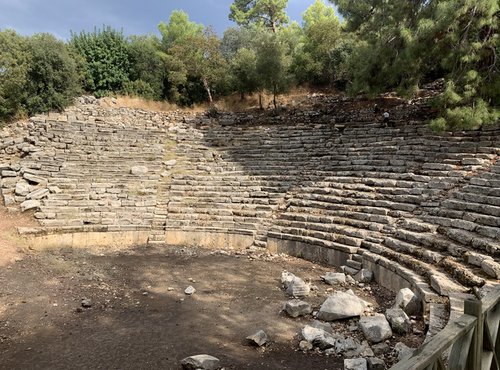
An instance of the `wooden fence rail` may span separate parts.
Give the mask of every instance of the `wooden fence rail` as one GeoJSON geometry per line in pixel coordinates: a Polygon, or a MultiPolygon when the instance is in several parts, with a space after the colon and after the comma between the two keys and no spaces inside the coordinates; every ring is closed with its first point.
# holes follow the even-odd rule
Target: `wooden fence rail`
{"type": "Polygon", "coordinates": [[[417,350],[410,359],[401,361],[392,367],[391,370],[500,370],[500,336],[499,332],[500,322],[500,289],[496,289],[481,300],[468,300],[464,302],[464,314],[458,318],[449,322],[445,328],[417,350]],[[444,354],[451,346],[451,351],[447,361],[444,354]]]}

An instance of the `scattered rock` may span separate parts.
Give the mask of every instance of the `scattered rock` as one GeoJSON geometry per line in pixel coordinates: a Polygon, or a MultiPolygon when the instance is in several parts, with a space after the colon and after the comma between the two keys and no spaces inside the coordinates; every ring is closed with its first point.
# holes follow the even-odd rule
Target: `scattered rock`
{"type": "Polygon", "coordinates": [[[170,160],[163,162],[164,165],[170,167],[172,167],[176,165],[177,161],[178,160],[173,159],[171,160],[170,160]]]}
{"type": "Polygon", "coordinates": [[[355,317],[362,315],[367,305],[365,301],[359,298],[350,290],[347,292],[341,292],[339,291],[335,292],[329,297],[325,301],[322,305],[318,313],[318,319],[326,321],[331,321],[355,317]]]}
{"type": "Polygon", "coordinates": [[[148,168],[145,166],[135,166],[131,168],[130,173],[133,175],[144,175],[148,172],[148,168]]]}
{"type": "Polygon", "coordinates": [[[367,363],[366,359],[362,358],[357,358],[353,359],[345,359],[344,362],[344,370],[367,370],[367,363]]]}
{"type": "Polygon", "coordinates": [[[380,356],[385,354],[390,351],[390,349],[388,345],[384,342],[376,344],[375,344],[371,347],[373,351],[375,356],[380,356]]]}
{"type": "Polygon", "coordinates": [[[85,298],[81,300],[81,306],[84,308],[90,308],[92,307],[92,303],[91,299],[89,299],[85,298]]]}
{"type": "Polygon", "coordinates": [[[385,313],[386,319],[388,320],[393,331],[399,334],[405,334],[411,332],[411,322],[409,318],[405,312],[401,309],[388,309],[385,313]]]}
{"type": "Polygon", "coordinates": [[[373,278],[373,274],[371,270],[365,269],[361,269],[354,277],[355,280],[361,283],[367,283],[371,282],[373,278]]]}
{"type": "Polygon", "coordinates": [[[323,330],[328,333],[333,334],[333,329],[331,325],[332,324],[322,322],[317,320],[314,320],[308,325],[311,326],[311,327],[323,330]]]}
{"type": "Polygon", "coordinates": [[[309,325],[306,325],[301,332],[303,338],[314,346],[318,347],[323,350],[325,350],[334,347],[336,342],[336,338],[331,334],[321,329],[313,327],[309,325]]]}
{"type": "Polygon", "coordinates": [[[368,370],[384,370],[386,369],[386,365],[384,361],[378,358],[374,357],[368,357],[367,360],[368,370]]]}
{"type": "Polygon", "coordinates": [[[301,298],[307,296],[310,292],[310,288],[309,284],[307,284],[300,278],[291,273],[284,271],[282,275],[281,281],[285,288],[288,295],[297,298],[301,298]]]}
{"type": "Polygon", "coordinates": [[[416,295],[408,288],[402,288],[397,294],[395,301],[394,308],[400,308],[404,310],[407,315],[417,315],[421,313],[422,307],[422,303],[420,298],[416,295]]]}
{"type": "Polygon", "coordinates": [[[259,330],[259,331],[245,338],[253,345],[255,345],[260,347],[266,344],[268,340],[267,334],[262,330],[259,330]]]}
{"type": "Polygon", "coordinates": [[[23,180],[20,180],[16,185],[15,190],[15,194],[19,196],[25,196],[29,194],[31,190],[31,188],[27,181],[23,180]]]}
{"type": "Polygon", "coordinates": [[[310,304],[306,302],[298,300],[292,300],[287,302],[286,302],[284,310],[290,316],[295,318],[300,316],[304,316],[309,314],[312,312],[312,308],[310,304]]]}
{"type": "Polygon", "coordinates": [[[338,355],[339,354],[350,350],[354,350],[357,349],[359,345],[357,344],[353,338],[347,337],[349,338],[341,338],[337,339],[335,345],[335,349],[338,355]]]}
{"type": "Polygon", "coordinates": [[[384,341],[392,336],[392,331],[388,321],[383,314],[376,314],[373,316],[363,316],[360,318],[359,325],[363,333],[368,340],[373,343],[378,343],[384,341]]]}
{"type": "Polygon", "coordinates": [[[200,354],[202,355],[197,355],[184,358],[181,362],[183,369],[188,370],[215,370],[219,368],[220,361],[218,358],[204,354],[200,354]]]}
{"type": "Polygon", "coordinates": [[[21,204],[21,208],[22,212],[32,209],[37,208],[39,208],[41,204],[39,200],[27,200],[22,203],[21,204]]]}
{"type": "Polygon", "coordinates": [[[414,352],[414,349],[409,347],[404,344],[400,342],[398,342],[394,347],[394,351],[399,362],[400,361],[410,358],[410,356],[411,358],[414,352]]]}
{"type": "Polygon", "coordinates": [[[320,278],[328,284],[333,285],[338,285],[346,283],[346,276],[344,273],[340,273],[328,272],[320,278]]]}
{"type": "Polygon", "coordinates": [[[299,347],[301,351],[305,352],[309,351],[313,349],[313,345],[309,342],[305,340],[301,340],[299,344],[299,347]]]}
{"type": "Polygon", "coordinates": [[[191,295],[195,293],[196,291],[196,290],[193,286],[189,286],[185,289],[184,293],[187,295],[191,295]]]}

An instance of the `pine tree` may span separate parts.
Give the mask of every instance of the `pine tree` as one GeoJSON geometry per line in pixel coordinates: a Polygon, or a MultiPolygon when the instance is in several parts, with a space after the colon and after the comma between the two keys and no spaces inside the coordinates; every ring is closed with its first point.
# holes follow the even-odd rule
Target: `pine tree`
{"type": "Polygon", "coordinates": [[[234,0],[234,1],[230,8],[229,19],[236,22],[239,25],[243,25],[245,26],[254,23],[268,27],[274,32],[276,32],[277,28],[282,25],[287,24],[289,20],[285,10],[287,6],[288,0],[234,0]]]}

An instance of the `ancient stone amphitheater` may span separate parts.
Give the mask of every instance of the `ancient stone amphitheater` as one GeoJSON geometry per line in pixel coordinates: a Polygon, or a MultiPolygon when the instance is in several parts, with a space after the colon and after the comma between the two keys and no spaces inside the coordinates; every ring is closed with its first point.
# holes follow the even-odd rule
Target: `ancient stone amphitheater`
{"type": "Polygon", "coordinates": [[[377,121],[371,109],[361,107],[345,113],[340,103],[322,102],[328,109],[306,109],[288,112],[278,117],[254,117],[250,115],[222,115],[215,119],[176,112],[165,114],[122,108],[101,108],[91,99],[86,98],[65,113],[37,117],[5,127],[0,133],[0,163],[1,189],[5,206],[33,213],[40,227],[18,229],[34,248],[62,246],[161,244],[186,245],[220,248],[263,248],[345,268],[346,272],[353,274],[363,267],[373,270],[377,283],[392,290],[408,287],[419,294],[424,303],[424,313],[432,331],[440,330],[448,318],[462,313],[464,298],[483,296],[500,282],[500,126],[465,132],[438,134],[431,132],[424,123],[413,118],[421,107],[402,106],[392,109],[393,124],[388,127],[377,121]]]}

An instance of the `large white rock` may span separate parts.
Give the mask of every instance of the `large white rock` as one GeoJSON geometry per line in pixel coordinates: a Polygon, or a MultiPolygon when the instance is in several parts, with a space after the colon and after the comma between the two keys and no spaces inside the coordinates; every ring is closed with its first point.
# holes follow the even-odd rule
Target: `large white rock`
{"type": "Polygon", "coordinates": [[[204,354],[200,354],[202,355],[197,355],[184,358],[181,362],[183,369],[188,370],[199,370],[197,369],[206,370],[215,370],[219,368],[220,361],[218,358],[204,354]]]}
{"type": "Polygon", "coordinates": [[[360,318],[359,325],[363,333],[368,340],[373,343],[378,343],[390,338],[392,335],[392,331],[388,321],[383,314],[377,314],[373,316],[363,316],[360,318]]]}
{"type": "Polygon", "coordinates": [[[329,297],[325,301],[321,306],[317,316],[319,320],[331,321],[359,316],[363,314],[368,303],[358,297],[350,290],[346,292],[336,291],[329,297]]]}
{"type": "Polygon", "coordinates": [[[416,295],[408,288],[402,288],[397,294],[395,301],[394,308],[400,308],[404,310],[408,315],[417,315],[421,312],[422,308],[422,303],[420,298],[416,295]]]}
{"type": "Polygon", "coordinates": [[[344,273],[340,273],[328,272],[324,275],[320,277],[328,284],[333,285],[338,285],[346,283],[346,276],[344,273]]]}

